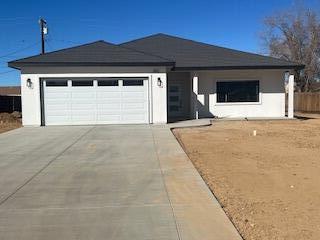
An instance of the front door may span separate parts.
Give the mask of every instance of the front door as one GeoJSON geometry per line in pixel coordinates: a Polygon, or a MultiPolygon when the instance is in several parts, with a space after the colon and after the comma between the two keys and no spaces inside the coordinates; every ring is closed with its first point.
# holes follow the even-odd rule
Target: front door
{"type": "Polygon", "coordinates": [[[182,84],[176,83],[174,84],[170,84],[169,86],[168,97],[169,95],[168,104],[169,102],[168,106],[169,116],[176,118],[182,117],[184,114],[183,100],[182,93],[182,84]]]}

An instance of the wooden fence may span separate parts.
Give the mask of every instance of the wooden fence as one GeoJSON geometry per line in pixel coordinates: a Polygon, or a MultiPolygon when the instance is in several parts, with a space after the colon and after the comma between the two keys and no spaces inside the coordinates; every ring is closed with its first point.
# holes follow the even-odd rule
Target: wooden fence
{"type": "Polygon", "coordinates": [[[320,93],[314,93],[305,92],[301,93],[295,93],[294,98],[294,105],[295,111],[305,112],[309,112],[320,113],[320,93]]]}

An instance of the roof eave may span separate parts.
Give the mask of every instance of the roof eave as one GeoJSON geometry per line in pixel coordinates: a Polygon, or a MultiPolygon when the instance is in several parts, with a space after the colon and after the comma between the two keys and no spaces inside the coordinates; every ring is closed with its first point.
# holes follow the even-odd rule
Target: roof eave
{"type": "Polygon", "coordinates": [[[198,70],[247,70],[254,69],[252,70],[265,69],[288,69],[301,70],[305,68],[305,65],[282,65],[278,66],[272,65],[261,65],[259,66],[210,66],[190,67],[175,67],[174,66],[173,71],[180,71],[193,70],[191,71],[198,70]]]}
{"type": "Polygon", "coordinates": [[[141,67],[146,66],[173,66],[176,64],[173,62],[123,62],[119,63],[113,62],[103,62],[99,63],[95,62],[82,62],[84,63],[76,62],[41,62],[37,63],[33,62],[10,62],[9,61],[8,66],[15,69],[21,70],[22,67],[67,67],[78,66],[82,67],[89,66],[105,66],[122,67],[137,66],[141,67]]]}

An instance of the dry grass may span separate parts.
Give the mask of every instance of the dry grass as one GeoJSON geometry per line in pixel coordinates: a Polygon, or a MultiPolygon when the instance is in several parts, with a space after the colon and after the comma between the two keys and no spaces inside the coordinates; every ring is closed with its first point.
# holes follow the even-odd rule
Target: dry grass
{"type": "Polygon", "coordinates": [[[215,122],[211,127],[173,130],[176,135],[182,143],[187,153],[202,176],[221,203],[227,214],[234,223],[243,237],[248,240],[255,239],[263,240],[286,239],[293,239],[316,240],[320,239],[320,130],[320,119],[313,120],[271,121],[243,121],[215,122]],[[253,130],[257,130],[257,136],[253,136],[253,130]]]}
{"type": "Polygon", "coordinates": [[[1,133],[15,129],[21,127],[21,118],[18,117],[14,114],[4,113],[0,113],[0,133],[1,133]]]}

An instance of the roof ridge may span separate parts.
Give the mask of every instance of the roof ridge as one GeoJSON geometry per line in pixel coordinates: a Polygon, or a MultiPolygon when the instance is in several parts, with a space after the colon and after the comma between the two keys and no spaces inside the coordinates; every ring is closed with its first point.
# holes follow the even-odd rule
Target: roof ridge
{"type": "Polygon", "coordinates": [[[281,61],[288,63],[301,64],[301,63],[290,61],[283,59],[275,57],[263,55],[261,54],[251,52],[247,52],[242,50],[234,49],[226,47],[219,46],[214,44],[202,42],[195,40],[189,39],[182,37],[179,36],[162,33],[156,33],[158,34],[154,34],[144,37],[140,38],[125,42],[120,45],[125,44],[126,44],[138,41],[160,35],[175,39],[178,39],[194,43],[201,45],[206,45],[212,47],[214,47],[230,51],[246,54],[251,54],[260,57],[268,58],[271,59],[281,61]]]}
{"type": "Polygon", "coordinates": [[[142,54],[150,56],[159,58],[160,59],[172,62],[176,62],[172,59],[170,59],[162,57],[161,56],[146,52],[142,51],[127,47],[121,46],[121,44],[117,45],[122,48],[126,49],[140,53],[142,53],[142,54]]]}
{"type": "Polygon", "coordinates": [[[138,41],[146,39],[159,35],[165,35],[167,34],[160,33],[157,33],[153,34],[143,37],[135,39],[130,40],[119,44],[117,45],[122,45],[138,41]]]}
{"type": "Polygon", "coordinates": [[[245,54],[251,54],[259,57],[263,57],[272,59],[279,60],[284,62],[291,63],[299,64],[301,63],[286,60],[275,57],[263,55],[261,54],[251,52],[247,52],[242,50],[234,49],[226,47],[220,46],[213,44],[202,42],[195,40],[185,38],[177,36],[165,34],[162,33],[162,35],[172,38],[180,39],[186,41],[192,42],[198,44],[205,45],[222,49],[226,50],[231,51],[237,52],[245,54]]]}

